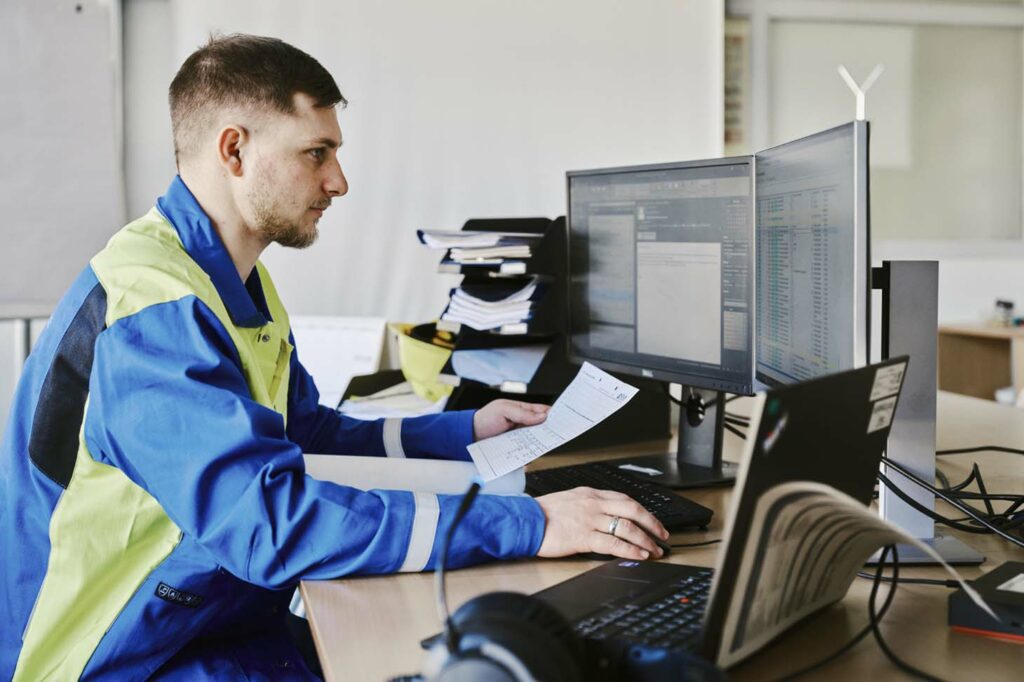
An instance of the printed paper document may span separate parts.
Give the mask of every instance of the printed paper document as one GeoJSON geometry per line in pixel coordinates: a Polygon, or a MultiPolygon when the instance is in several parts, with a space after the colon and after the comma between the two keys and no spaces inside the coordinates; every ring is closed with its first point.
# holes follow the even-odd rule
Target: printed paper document
{"type": "Polygon", "coordinates": [[[551,408],[544,423],[534,426],[520,428],[471,444],[467,449],[485,481],[489,481],[524,466],[549,451],[582,434],[612,414],[632,399],[638,389],[585,362],[578,374],[551,408]]]}

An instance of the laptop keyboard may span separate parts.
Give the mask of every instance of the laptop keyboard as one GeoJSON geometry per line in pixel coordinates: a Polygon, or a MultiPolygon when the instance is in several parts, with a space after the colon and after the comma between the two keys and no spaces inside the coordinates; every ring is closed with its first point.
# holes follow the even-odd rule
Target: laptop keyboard
{"type": "Polygon", "coordinates": [[[671,532],[689,528],[708,526],[713,513],[710,509],[677,495],[670,489],[657,483],[640,480],[608,464],[601,462],[591,462],[583,464],[528,472],[526,476],[526,491],[534,497],[582,486],[624,493],[639,503],[653,515],[671,532]]]}
{"type": "Polygon", "coordinates": [[[610,639],[660,648],[689,651],[695,650],[700,640],[703,615],[706,607],[713,574],[712,569],[695,569],[694,574],[672,585],[667,594],[659,591],[660,596],[649,602],[620,605],[599,613],[590,615],[574,623],[574,628],[581,637],[592,640],[610,639]]]}

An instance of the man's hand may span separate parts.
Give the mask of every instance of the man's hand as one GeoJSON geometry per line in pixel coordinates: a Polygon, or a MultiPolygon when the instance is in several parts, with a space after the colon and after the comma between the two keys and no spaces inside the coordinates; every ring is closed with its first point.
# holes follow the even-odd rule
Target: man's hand
{"type": "Polygon", "coordinates": [[[550,406],[503,399],[499,399],[491,402],[476,412],[473,419],[474,441],[492,437],[521,426],[529,426],[542,423],[546,418],[550,406]]]}
{"type": "Polygon", "coordinates": [[[661,557],[663,553],[651,536],[665,540],[670,536],[662,524],[638,503],[621,493],[581,487],[536,498],[548,520],[538,557],[560,557],[583,552],[596,552],[628,559],[643,560],[650,556],[661,557]],[[619,519],[614,528],[614,536],[608,532],[615,516],[619,519]]]}

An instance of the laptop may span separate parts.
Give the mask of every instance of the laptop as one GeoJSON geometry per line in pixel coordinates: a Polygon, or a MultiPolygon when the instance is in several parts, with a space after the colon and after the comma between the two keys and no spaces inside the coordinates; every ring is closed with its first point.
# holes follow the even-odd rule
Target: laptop
{"type": "MultiPolygon", "coordinates": [[[[613,560],[534,595],[560,610],[583,639],[589,652],[607,657],[605,666],[659,652],[695,655],[708,662],[726,666],[736,663],[736,641],[726,642],[726,619],[744,615],[754,594],[734,594],[748,542],[754,542],[752,526],[759,497],[775,486],[796,480],[828,485],[867,506],[871,501],[877,473],[885,447],[907,363],[905,356],[877,364],[767,391],[756,398],[716,569],[650,561],[613,560]]],[[[840,594],[806,614],[814,613],[841,598],[840,594]]]]}

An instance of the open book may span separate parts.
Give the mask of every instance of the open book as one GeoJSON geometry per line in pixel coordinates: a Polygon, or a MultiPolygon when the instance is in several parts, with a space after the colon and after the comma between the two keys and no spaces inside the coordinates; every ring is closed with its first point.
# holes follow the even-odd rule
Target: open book
{"type": "Polygon", "coordinates": [[[992,613],[973,589],[931,548],[880,517],[871,509],[851,497],[824,484],[803,481],[780,484],[765,492],[756,502],[749,538],[741,557],[738,577],[731,591],[717,659],[720,666],[729,667],[749,656],[806,616],[844,597],[857,574],[876,550],[890,544],[911,544],[928,553],[961,583],[967,593],[984,609],[992,613]]]}

